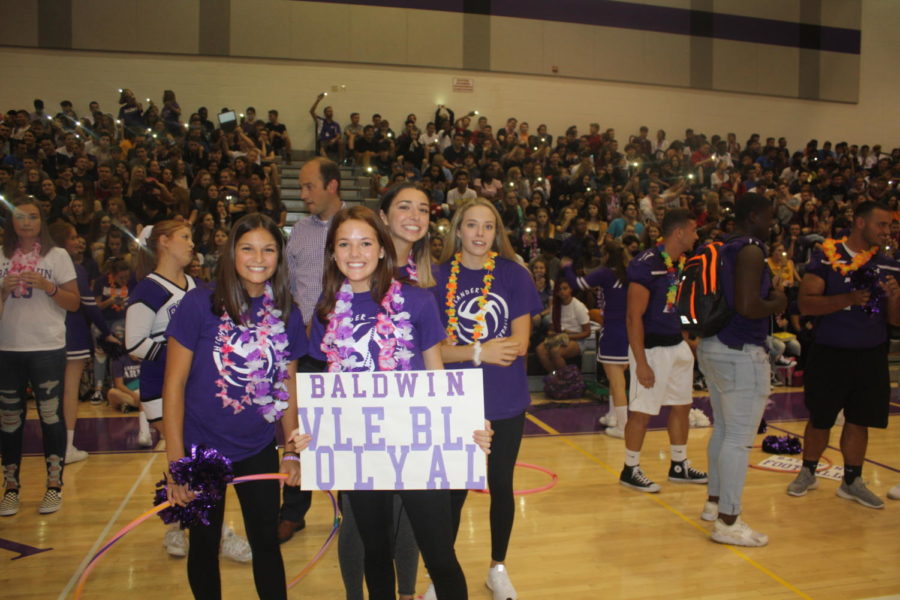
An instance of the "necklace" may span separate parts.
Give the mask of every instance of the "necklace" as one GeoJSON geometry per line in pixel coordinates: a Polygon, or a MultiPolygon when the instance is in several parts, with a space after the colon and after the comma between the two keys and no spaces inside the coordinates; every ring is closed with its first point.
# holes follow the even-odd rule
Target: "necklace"
{"type": "MultiPolygon", "coordinates": [[[[411,362],[414,346],[409,312],[403,311],[404,300],[400,282],[392,278],[391,284],[380,304],[383,311],[378,313],[374,327],[378,349],[378,366],[380,371],[411,370],[411,362]]],[[[351,371],[363,365],[354,355],[354,345],[352,315],[353,292],[349,280],[345,279],[336,296],[336,304],[328,319],[328,324],[320,346],[327,359],[329,372],[351,371]]]]}
{"type": "MultiPolygon", "coordinates": [[[[458,276],[460,271],[461,251],[454,255],[451,265],[450,277],[447,284],[446,305],[446,313],[448,317],[448,323],[446,330],[449,343],[454,346],[458,341],[457,333],[458,329],[458,317],[455,305],[456,294],[458,287],[458,276]]],[[[482,292],[478,299],[479,310],[475,317],[475,323],[472,336],[473,341],[478,341],[483,337],[485,326],[485,316],[488,299],[494,278],[493,274],[496,264],[495,258],[499,255],[494,251],[490,251],[483,266],[486,271],[483,280],[482,292]]]]}
{"type": "Polygon", "coordinates": [[[667,289],[666,298],[666,304],[664,312],[668,313],[675,312],[674,306],[678,287],[678,282],[686,260],[684,254],[680,257],[676,268],[671,258],[665,250],[663,244],[659,244],[657,247],[666,267],[669,284],[667,289]]]}
{"type": "Polygon", "coordinates": [[[221,366],[216,384],[219,390],[216,396],[222,400],[223,408],[230,407],[238,414],[253,404],[266,421],[272,423],[279,419],[288,405],[289,393],[285,382],[288,378],[287,365],[287,352],[288,340],[280,310],[275,307],[271,285],[267,282],[264,290],[261,309],[257,313],[259,322],[247,326],[235,324],[226,310],[221,316],[216,341],[221,353],[221,366]],[[250,352],[246,354],[245,367],[249,381],[243,388],[243,393],[239,399],[230,398],[228,391],[227,377],[230,367],[237,365],[232,355],[236,350],[231,343],[234,330],[239,332],[239,341],[245,348],[250,346],[250,352]],[[269,365],[267,351],[271,347],[273,360],[269,365]],[[274,379],[269,372],[274,367],[274,379]]]}
{"type": "Polygon", "coordinates": [[[841,257],[838,252],[837,247],[838,243],[845,244],[847,240],[847,236],[839,240],[829,238],[822,243],[822,249],[827,262],[831,265],[834,270],[844,276],[855,271],[866,264],[875,254],[878,250],[878,246],[873,246],[869,249],[858,253],[852,258],[850,262],[843,262],[841,257]]]}
{"type": "Polygon", "coordinates": [[[408,255],[407,270],[407,274],[410,281],[415,282],[419,282],[417,264],[414,259],[412,249],[408,255]]]}
{"type": "MultiPolygon", "coordinates": [[[[16,249],[11,259],[9,270],[9,274],[20,274],[28,272],[32,272],[36,270],[41,257],[41,246],[39,242],[35,241],[30,252],[24,253],[20,247],[16,249]]],[[[13,291],[14,297],[27,297],[29,286],[24,280],[21,280],[13,291]]]]}

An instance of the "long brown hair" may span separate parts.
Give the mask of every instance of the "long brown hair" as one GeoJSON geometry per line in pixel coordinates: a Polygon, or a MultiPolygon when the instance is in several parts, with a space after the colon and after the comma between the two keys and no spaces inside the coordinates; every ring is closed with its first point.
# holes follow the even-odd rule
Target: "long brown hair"
{"type": "Polygon", "coordinates": [[[221,256],[216,273],[216,283],[211,302],[213,312],[220,317],[226,311],[234,323],[243,324],[243,314],[250,303],[250,299],[240,280],[235,267],[235,247],[243,235],[256,229],[263,229],[271,234],[276,243],[278,256],[275,272],[270,281],[275,305],[281,312],[281,319],[287,323],[293,304],[285,253],[285,242],[283,234],[271,218],[261,213],[253,213],[240,218],[231,229],[225,251],[221,256]]]}
{"type": "MultiPolygon", "coordinates": [[[[427,228],[425,236],[413,244],[412,251],[413,258],[416,264],[418,280],[417,285],[422,288],[428,288],[434,286],[435,282],[432,272],[432,260],[430,248],[430,234],[427,228]]],[[[389,189],[382,198],[380,205],[381,212],[387,216],[394,200],[402,190],[411,189],[422,193],[427,201],[428,195],[420,185],[413,183],[405,183],[389,189]]],[[[403,266],[405,257],[397,257],[398,266],[403,266]]]]}
{"type": "Polygon", "coordinates": [[[606,267],[610,269],[615,273],[617,278],[623,285],[627,283],[627,267],[630,260],[630,255],[626,250],[622,243],[614,239],[608,239],[603,245],[604,263],[606,267]]]}
{"type": "Polygon", "coordinates": [[[52,239],[49,234],[47,225],[44,220],[43,214],[37,200],[32,196],[24,196],[13,199],[11,210],[9,204],[6,204],[9,214],[5,222],[4,229],[5,233],[3,247],[3,252],[5,257],[11,259],[15,251],[19,245],[19,239],[14,228],[15,208],[25,205],[31,205],[36,207],[41,221],[41,226],[37,237],[40,244],[40,255],[44,256],[55,246],[52,239]]]}
{"type": "Polygon", "coordinates": [[[190,230],[190,226],[184,221],[169,220],[165,220],[148,227],[152,227],[151,233],[146,240],[146,244],[139,244],[135,265],[135,269],[136,279],[139,280],[145,277],[155,270],[159,262],[159,247],[158,243],[161,236],[172,237],[175,232],[183,228],[190,230]]]}
{"type": "Polygon", "coordinates": [[[390,287],[391,281],[395,277],[396,257],[393,242],[387,227],[370,208],[359,205],[343,209],[333,217],[326,239],[322,288],[323,294],[316,307],[316,315],[322,323],[326,323],[336,303],[336,296],[346,277],[339,269],[334,258],[335,243],[337,230],[344,223],[351,220],[357,220],[366,223],[375,231],[377,241],[384,251],[384,255],[371,278],[371,294],[376,303],[380,303],[390,287]]]}
{"type": "Polygon", "coordinates": [[[468,201],[458,208],[452,219],[450,228],[446,234],[440,262],[444,263],[451,259],[461,248],[461,239],[456,235],[460,228],[466,212],[476,206],[482,206],[488,208],[494,216],[495,222],[495,237],[491,249],[497,252],[503,257],[518,263],[519,261],[509,240],[502,218],[493,204],[482,196],[468,201]]]}

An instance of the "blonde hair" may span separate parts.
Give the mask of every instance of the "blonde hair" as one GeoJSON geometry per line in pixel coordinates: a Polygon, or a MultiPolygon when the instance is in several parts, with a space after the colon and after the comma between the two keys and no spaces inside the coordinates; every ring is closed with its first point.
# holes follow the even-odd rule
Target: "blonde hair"
{"type": "Polygon", "coordinates": [[[460,227],[465,214],[470,209],[477,206],[482,206],[490,210],[495,220],[495,236],[491,249],[497,252],[503,257],[518,263],[519,261],[510,242],[500,214],[490,201],[482,197],[478,197],[467,201],[458,207],[452,218],[450,228],[445,236],[443,250],[440,262],[444,263],[451,259],[461,248],[461,240],[456,234],[460,227]]]}

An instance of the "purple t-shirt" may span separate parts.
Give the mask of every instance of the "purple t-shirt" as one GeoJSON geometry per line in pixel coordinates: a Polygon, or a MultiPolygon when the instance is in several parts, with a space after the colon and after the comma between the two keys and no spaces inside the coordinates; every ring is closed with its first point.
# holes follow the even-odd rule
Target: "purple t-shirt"
{"type": "MultiPolygon", "coordinates": [[[[246,459],[257,454],[274,440],[276,424],[267,422],[252,406],[235,415],[233,407],[222,407],[222,401],[215,395],[220,391],[215,381],[219,379],[218,366],[222,362],[221,344],[217,339],[220,318],[211,311],[211,289],[197,288],[185,294],[165,333],[193,352],[193,358],[185,390],[184,441],[186,447],[201,443],[217,449],[233,461],[246,459]]],[[[248,384],[245,356],[249,349],[239,340],[240,330],[236,326],[229,342],[234,348],[231,357],[235,363],[226,379],[230,398],[239,399],[244,393],[244,386],[248,384]]],[[[295,306],[291,312],[286,325],[288,339],[287,358],[292,361],[308,353],[308,344],[304,325],[299,309],[295,306]]],[[[250,313],[255,323],[263,302],[261,297],[251,300],[250,313]]],[[[274,379],[275,372],[271,352],[263,358],[269,378],[274,379]]]]}
{"type": "MultiPolygon", "coordinates": [[[[543,310],[541,300],[531,276],[525,268],[513,261],[498,256],[494,272],[494,278],[485,315],[485,334],[481,340],[512,336],[511,324],[513,320],[523,315],[537,315],[543,310]]],[[[482,363],[484,385],[485,415],[488,420],[506,419],[520,415],[530,403],[524,358],[520,356],[508,367],[482,363]]],[[[474,317],[479,313],[478,300],[482,293],[485,269],[471,270],[461,265],[455,298],[455,306],[459,321],[457,335],[460,345],[470,344],[475,322],[474,317]]],[[[434,268],[435,286],[430,288],[439,303],[442,326],[446,327],[448,319],[445,309],[447,283],[450,276],[451,260],[434,268]]],[[[444,366],[449,369],[475,368],[471,361],[459,363],[449,363],[444,366]]]]}
{"type": "MultiPolygon", "coordinates": [[[[867,349],[876,347],[886,342],[888,333],[886,318],[887,301],[883,293],[878,300],[879,312],[869,315],[859,306],[853,306],[815,318],[814,335],[817,343],[833,347],[849,349],[867,349]]],[[[812,255],[805,272],[819,277],[825,281],[824,295],[844,294],[853,291],[851,274],[844,276],[832,268],[825,258],[822,251],[816,250],[812,255]]],[[[875,254],[862,269],[875,268],[879,282],[890,276],[900,277],[900,263],[882,254],[875,254]]],[[[850,254],[845,245],[838,243],[837,250],[843,262],[848,263],[852,260],[850,254]]]]}
{"type": "Polygon", "coordinates": [[[657,336],[673,337],[681,335],[681,329],[679,315],[674,308],[666,312],[666,298],[670,282],[665,263],[658,248],[654,246],[638,254],[629,264],[627,274],[629,282],[641,285],[649,290],[650,296],[646,310],[643,316],[645,336],[657,336]]]}
{"type": "MultiPolygon", "coordinates": [[[[433,297],[428,291],[405,284],[401,287],[404,300],[403,310],[409,313],[412,326],[413,357],[411,361],[411,370],[422,370],[426,368],[423,355],[424,351],[443,341],[446,337],[438,315],[438,310],[433,297]]],[[[369,292],[353,294],[352,307],[352,317],[355,357],[360,365],[355,371],[378,371],[378,357],[379,347],[377,341],[379,335],[376,331],[375,326],[377,315],[384,311],[369,292]]],[[[310,336],[310,356],[323,361],[327,358],[321,348],[321,343],[327,326],[314,316],[310,336]]]]}
{"type": "Polygon", "coordinates": [[[620,281],[613,270],[606,267],[600,267],[584,276],[577,276],[571,266],[564,268],[564,274],[570,286],[575,290],[585,290],[597,287],[597,307],[603,309],[604,319],[604,325],[619,324],[623,326],[626,314],[627,284],[620,281]]]}
{"type": "MultiPolygon", "coordinates": [[[[731,318],[717,335],[718,339],[725,345],[735,347],[742,347],[745,343],[765,347],[770,325],[771,317],[764,317],[757,319],[749,319],[739,314],[735,311],[731,318]]],[[[748,236],[741,236],[728,241],[721,247],[720,252],[722,269],[720,281],[728,307],[734,310],[735,306],[735,278],[737,255],[747,245],[754,244],[761,249],[765,259],[765,246],[759,239],[748,236]]],[[[760,298],[767,298],[771,289],[771,270],[764,265],[760,283],[760,298]]]]}

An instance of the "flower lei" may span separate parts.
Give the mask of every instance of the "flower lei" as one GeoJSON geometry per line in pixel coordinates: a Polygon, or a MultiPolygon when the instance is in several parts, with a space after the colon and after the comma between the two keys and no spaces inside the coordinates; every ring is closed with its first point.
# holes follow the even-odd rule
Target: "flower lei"
{"type": "MultiPolygon", "coordinates": [[[[446,313],[448,317],[448,323],[446,330],[449,343],[454,346],[458,341],[457,333],[458,327],[458,318],[455,306],[455,299],[458,286],[458,277],[460,270],[461,253],[459,252],[454,255],[451,265],[450,277],[447,284],[446,305],[446,313]]],[[[486,306],[494,278],[493,272],[496,265],[495,259],[499,254],[491,250],[483,267],[486,271],[483,280],[482,293],[478,299],[479,312],[475,315],[475,324],[472,336],[473,341],[477,341],[482,338],[484,334],[486,306]]]]}
{"type": "Polygon", "coordinates": [[[408,257],[407,266],[407,275],[410,281],[415,282],[419,282],[417,265],[414,259],[413,253],[411,250],[408,257]]]}
{"type": "MultiPolygon", "coordinates": [[[[36,271],[38,265],[41,257],[41,244],[35,240],[31,252],[25,253],[18,247],[12,256],[9,269],[8,274],[15,275],[36,271]]],[[[13,291],[14,297],[24,297],[27,295],[29,286],[24,280],[21,280],[13,291]]]]}
{"type": "Polygon", "coordinates": [[[216,384],[219,390],[215,397],[222,399],[223,408],[232,407],[235,415],[255,404],[260,415],[268,422],[272,423],[279,419],[288,406],[289,393],[285,382],[289,376],[287,370],[287,352],[288,340],[280,310],[275,307],[271,285],[266,282],[261,307],[257,314],[259,322],[252,326],[236,325],[225,310],[221,316],[216,340],[221,350],[221,366],[216,384]],[[232,333],[236,328],[240,333],[240,343],[252,345],[252,351],[247,355],[245,365],[249,372],[249,381],[244,388],[244,394],[238,399],[229,398],[226,378],[229,368],[234,366],[235,362],[231,355],[235,349],[230,343],[232,333]],[[266,364],[264,350],[270,345],[273,351],[275,372],[274,383],[268,373],[270,365],[266,364]]]}
{"type": "MultiPolygon", "coordinates": [[[[414,346],[409,312],[403,311],[404,300],[400,282],[392,278],[391,284],[380,304],[384,311],[376,316],[375,331],[378,335],[376,342],[379,348],[378,365],[380,371],[410,370],[414,346]]],[[[353,357],[353,341],[352,308],[353,292],[349,281],[345,279],[336,296],[336,304],[328,319],[328,324],[320,346],[327,359],[329,372],[349,371],[359,366],[359,362],[353,357]]]]}
{"type": "Polygon", "coordinates": [[[671,258],[665,250],[663,244],[658,244],[658,249],[666,267],[669,284],[666,295],[666,303],[665,312],[674,312],[674,308],[679,279],[686,260],[684,254],[680,258],[676,269],[671,258]]]}
{"type": "Polygon", "coordinates": [[[868,250],[857,253],[849,263],[843,262],[837,250],[837,243],[845,244],[847,240],[847,236],[839,240],[828,238],[822,244],[822,249],[827,262],[831,265],[834,270],[845,276],[865,265],[875,254],[878,250],[878,246],[873,246],[868,250]]]}

